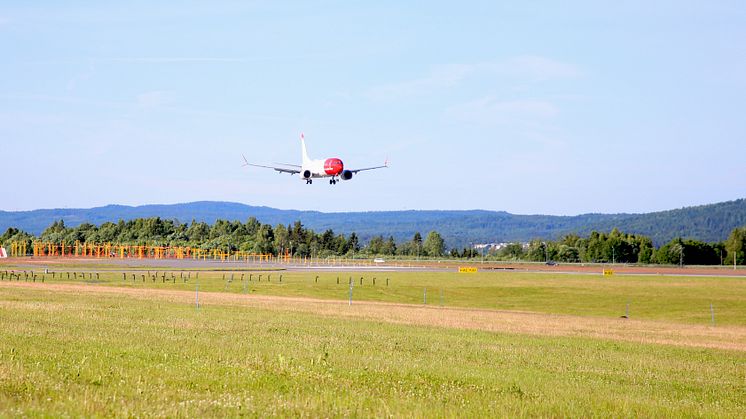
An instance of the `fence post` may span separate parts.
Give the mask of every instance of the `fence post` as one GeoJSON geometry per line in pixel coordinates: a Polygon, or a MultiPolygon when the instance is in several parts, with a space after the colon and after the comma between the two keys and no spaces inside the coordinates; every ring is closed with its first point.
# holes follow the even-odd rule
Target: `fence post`
{"type": "Polygon", "coordinates": [[[714,328],[715,325],[715,317],[713,304],[711,302],[710,306],[711,316],[711,323],[714,328]]]}
{"type": "Polygon", "coordinates": [[[197,280],[196,284],[195,297],[195,307],[198,311],[199,309],[199,284],[197,280]]]}

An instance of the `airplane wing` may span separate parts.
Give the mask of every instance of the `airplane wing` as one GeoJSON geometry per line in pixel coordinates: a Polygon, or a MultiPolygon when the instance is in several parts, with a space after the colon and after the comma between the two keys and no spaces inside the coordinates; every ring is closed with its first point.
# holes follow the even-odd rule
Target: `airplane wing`
{"type": "Polygon", "coordinates": [[[274,170],[278,172],[283,173],[295,174],[300,173],[300,169],[290,168],[277,167],[273,166],[269,166],[253,164],[249,163],[248,166],[252,166],[256,167],[273,169],[274,170]]]}
{"type": "Polygon", "coordinates": [[[359,172],[364,171],[377,169],[384,168],[388,168],[388,160],[386,160],[384,164],[384,165],[372,167],[357,169],[351,170],[349,171],[355,174],[356,174],[359,172]]]}
{"type": "Polygon", "coordinates": [[[296,174],[300,173],[300,166],[280,163],[276,163],[285,166],[290,166],[288,167],[283,167],[262,165],[249,163],[243,155],[244,162],[243,166],[249,166],[272,169],[280,173],[296,174]]]}

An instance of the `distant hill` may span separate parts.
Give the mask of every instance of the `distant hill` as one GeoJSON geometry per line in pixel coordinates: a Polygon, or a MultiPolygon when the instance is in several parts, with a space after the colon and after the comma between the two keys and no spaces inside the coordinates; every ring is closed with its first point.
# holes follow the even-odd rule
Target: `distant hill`
{"type": "Polygon", "coordinates": [[[431,230],[439,231],[449,247],[461,247],[474,243],[519,241],[524,242],[535,238],[556,239],[568,233],[586,235],[592,230],[609,231],[615,227],[625,232],[647,235],[659,246],[678,236],[712,242],[725,240],[733,228],[746,225],[746,199],[644,214],[586,214],[574,216],[518,215],[502,212],[478,210],[458,211],[396,211],[327,213],[312,211],[284,210],[236,203],[207,201],[168,205],[123,206],[113,205],[88,209],[49,209],[13,212],[0,211],[0,234],[12,226],[38,235],[55,220],[64,220],[66,225],[73,227],[85,222],[99,225],[104,222],[157,216],[166,219],[176,219],[182,222],[201,221],[212,223],[217,219],[238,220],[243,221],[253,216],[263,223],[275,224],[289,224],[299,220],[307,227],[319,231],[328,229],[347,234],[355,231],[364,242],[374,235],[394,236],[397,241],[408,240],[417,230],[424,235],[431,230]]]}

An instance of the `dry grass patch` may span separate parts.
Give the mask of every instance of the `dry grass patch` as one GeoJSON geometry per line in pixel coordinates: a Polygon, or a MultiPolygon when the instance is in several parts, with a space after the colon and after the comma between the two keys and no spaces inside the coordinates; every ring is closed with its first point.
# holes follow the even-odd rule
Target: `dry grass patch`
{"type": "MultiPolygon", "coordinates": [[[[397,324],[464,329],[544,336],[586,337],[621,341],[746,351],[746,327],[730,326],[717,327],[628,319],[615,319],[510,311],[440,307],[374,302],[354,302],[351,306],[342,301],[306,298],[232,294],[215,292],[199,292],[199,302],[204,307],[226,305],[234,305],[281,311],[315,314],[333,318],[345,318],[376,321],[397,324]]],[[[37,284],[18,282],[0,283],[0,288],[29,288],[70,294],[107,295],[119,295],[148,300],[195,304],[195,293],[177,290],[122,288],[107,286],[72,284],[37,284]]]]}

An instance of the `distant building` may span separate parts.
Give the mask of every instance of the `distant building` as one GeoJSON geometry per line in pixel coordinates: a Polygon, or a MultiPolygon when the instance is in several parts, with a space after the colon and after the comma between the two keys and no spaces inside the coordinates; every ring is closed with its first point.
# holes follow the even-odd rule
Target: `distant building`
{"type": "MultiPolygon", "coordinates": [[[[489,243],[473,244],[473,248],[481,252],[484,251],[487,253],[494,251],[498,251],[506,247],[511,244],[516,242],[500,242],[498,243],[489,243]]],[[[529,247],[529,242],[520,243],[524,250],[529,247]]]]}

